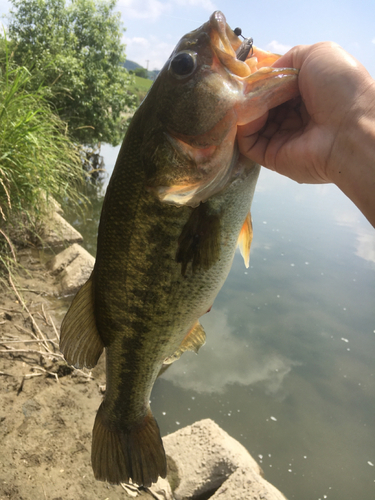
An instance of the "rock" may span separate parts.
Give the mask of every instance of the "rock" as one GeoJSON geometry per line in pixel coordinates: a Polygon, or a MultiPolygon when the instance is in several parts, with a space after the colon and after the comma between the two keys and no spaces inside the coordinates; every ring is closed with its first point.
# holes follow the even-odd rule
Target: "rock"
{"type": "Polygon", "coordinates": [[[43,245],[55,247],[64,245],[66,243],[71,243],[82,242],[83,238],[81,234],[75,229],[57,212],[53,212],[50,219],[46,221],[41,231],[41,238],[43,245]]]}
{"type": "Polygon", "coordinates": [[[63,215],[63,210],[60,203],[54,198],[51,195],[47,196],[47,194],[43,191],[41,191],[40,194],[41,209],[50,214],[51,210],[63,215]]]}
{"type": "Polygon", "coordinates": [[[145,489],[153,496],[151,497],[155,498],[157,500],[174,500],[170,484],[167,480],[160,477],[156,483],[153,483],[151,487],[145,489]]]}
{"type": "Polygon", "coordinates": [[[274,487],[261,477],[262,471],[260,467],[245,448],[210,419],[204,419],[164,437],[163,440],[166,452],[176,463],[179,473],[180,483],[174,492],[175,500],[195,499],[201,495],[207,495],[212,491],[212,499],[230,500],[285,500],[284,496],[274,487]]]}
{"type": "Polygon", "coordinates": [[[58,254],[48,262],[47,261],[47,266],[53,275],[56,275],[60,273],[75,259],[81,254],[87,253],[85,254],[90,255],[85,249],[76,243],[73,244],[58,254]]]}
{"type": "Polygon", "coordinates": [[[59,275],[60,280],[61,293],[64,295],[74,294],[87,280],[90,276],[96,259],[82,247],[75,243],[54,257],[47,265],[54,275],[59,275]]]}
{"type": "Polygon", "coordinates": [[[210,499],[211,500],[286,500],[285,496],[271,484],[268,482],[251,468],[239,468],[223,483],[210,499]]]}

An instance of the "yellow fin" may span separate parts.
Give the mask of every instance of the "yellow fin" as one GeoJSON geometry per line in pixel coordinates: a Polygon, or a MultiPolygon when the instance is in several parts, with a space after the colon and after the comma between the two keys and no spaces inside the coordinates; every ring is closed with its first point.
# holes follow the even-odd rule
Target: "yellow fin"
{"type": "Polygon", "coordinates": [[[166,458],[158,425],[149,407],[145,417],[138,423],[132,426],[116,425],[110,422],[105,413],[105,399],[97,413],[93,429],[91,461],[94,475],[97,480],[107,481],[113,484],[128,483],[130,478],[136,484],[148,487],[160,477],[166,477],[166,458]]]}
{"type": "Polygon", "coordinates": [[[250,211],[246,217],[245,221],[241,229],[238,241],[238,245],[246,267],[247,268],[249,267],[250,249],[251,244],[253,237],[253,230],[250,211]]]}
{"type": "Polygon", "coordinates": [[[104,345],[96,327],[94,309],[92,287],[92,276],[88,281],[83,285],[74,298],[70,307],[61,325],[60,349],[68,363],[77,367],[84,367],[91,368],[95,366],[103,350],[104,345]]]}
{"type": "Polygon", "coordinates": [[[220,237],[221,233],[220,218],[219,214],[215,214],[209,213],[209,208],[208,203],[201,203],[198,207],[193,210],[189,218],[182,231],[178,241],[178,249],[176,255],[176,261],[181,264],[181,274],[185,276],[188,263],[191,262],[193,274],[198,269],[209,270],[220,257],[220,237]]]}
{"type": "Polygon", "coordinates": [[[194,326],[185,337],[180,346],[173,354],[164,360],[163,366],[168,365],[180,358],[185,351],[190,350],[197,354],[200,348],[205,344],[206,340],[206,335],[204,330],[198,320],[194,326]]]}

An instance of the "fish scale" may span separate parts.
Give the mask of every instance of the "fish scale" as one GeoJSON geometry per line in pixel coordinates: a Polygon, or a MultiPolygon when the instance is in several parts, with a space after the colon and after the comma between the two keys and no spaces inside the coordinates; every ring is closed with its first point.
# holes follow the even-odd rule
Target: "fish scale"
{"type": "MultiPolygon", "coordinates": [[[[174,224],[167,224],[165,228],[171,227],[176,231],[167,258],[162,258],[149,250],[142,255],[142,261],[151,262],[157,273],[156,278],[149,270],[148,265],[144,266],[145,271],[140,275],[136,265],[133,273],[128,271],[127,282],[135,283],[138,288],[129,290],[130,300],[127,309],[122,312],[122,343],[119,349],[117,344],[106,346],[108,366],[123,366],[126,373],[116,371],[116,378],[112,374],[107,375],[110,387],[123,387],[117,393],[125,395],[125,387],[130,386],[132,391],[144,395],[142,402],[137,399],[137,405],[143,406],[148,402],[151,388],[160,368],[161,363],[177,349],[197,318],[207,311],[222,285],[223,277],[232,263],[233,255],[232,249],[236,246],[239,232],[248,211],[252,194],[249,184],[254,180],[248,176],[245,183],[238,181],[229,193],[217,195],[209,202],[216,207],[225,207],[221,222],[223,235],[221,259],[208,272],[199,272],[182,278],[180,265],[176,263],[175,258],[178,237],[186,223],[187,217],[181,217],[182,208],[170,206],[162,207],[170,214],[164,220],[174,224]],[[122,352],[148,352],[148,364],[142,359],[131,359],[132,383],[127,379],[129,367],[122,352]],[[123,327],[127,322],[129,330],[125,333],[123,327]],[[164,283],[159,281],[159,276],[165,276],[164,283]],[[150,289],[155,299],[150,301],[150,289]],[[136,302],[136,311],[131,308],[136,302]],[[167,325],[164,318],[168,318],[167,325]]],[[[139,256],[153,219],[149,217],[143,228],[138,227],[137,236],[129,250],[139,256]]],[[[124,413],[132,415],[135,410],[129,405],[129,401],[135,401],[135,398],[120,397],[112,405],[121,410],[116,412],[120,420],[125,420],[124,413]]],[[[148,210],[149,201],[146,196],[144,206],[139,208],[138,218],[143,219],[148,210]]],[[[111,292],[106,288],[97,294],[98,302],[106,295],[106,300],[111,301],[111,292]]],[[[100,273],[100,262],[105,274],[106,260],[103,255],[95,269],[100,273]]],[[[256,178],[259,169],[249,162],[250,169],[256,178]]],[[[99,316],[98,321],[99,330],[103,321],[99,316]]],[[[160,239],[163,240],[163,235],[160,231],[160,239]]],[[[111,399],[110,391],[107,399],[111,399]]]]}

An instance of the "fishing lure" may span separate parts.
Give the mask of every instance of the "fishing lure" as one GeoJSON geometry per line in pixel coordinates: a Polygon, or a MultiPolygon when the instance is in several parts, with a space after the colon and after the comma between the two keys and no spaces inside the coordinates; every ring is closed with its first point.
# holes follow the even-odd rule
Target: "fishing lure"
{"type": "Polygon", "coordinates": [[[250,57],[252,56],[253,52],[253,38],[247,38],[243,37],[241,28],[235,28],[234,32],[237,36],[241,36],[244,40],[239,48],[237,49],[236,54],[236,58],[241,61],[245,61],[247,58],[250,52],[251,52],[250,57]]]}

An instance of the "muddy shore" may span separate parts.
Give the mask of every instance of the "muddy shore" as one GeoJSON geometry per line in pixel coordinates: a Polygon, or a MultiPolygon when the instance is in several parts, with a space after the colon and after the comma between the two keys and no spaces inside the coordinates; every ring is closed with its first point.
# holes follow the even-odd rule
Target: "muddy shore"
{"type": "MultiPolygon", "coordinates": [[[[96,368],[90,372],[72,371],[61,358],[57,345],[56,333],[70,301],[56,299],[57,281],[48,271],[42,259],[28,251],[18,252],[19,260],[25,271],[0,289],[0,352],[0,364],[0,441],[2,449],[0,455],[0,500],[90,500],[95,499],[110,500],[133,498],[121,487],[95,481],[90,464],[91,433],[95,415],[102,398],[102,391],[105,383],[104,360],[100,360],[96,368]]],[[[153,498],[147,493],[142,491],[138,498],[153,498]]]]}
{"type": "MultiPolygon", "coordinates": [[[[115,486],[95,480],[91,467],[91,433],[96,413],[105,392],[105,360],[103,355],[94,370],[79,370],[67,365],[59,349],[59,327],[73,296],[61,297],[61,276],[66,274],[67,267],[56,276],[50,269],[64,267],[64,255],[76,253],[73,245],[53,259],[42,252],[26,250],[18,251],[18,259],[23,270],[1,282],[0,305],[0,441],[2,448],[0,455],[0,500],[110,500],[136,498],[172,500],[172,485],[176,499],[183,500],[190,498],[205,500],[212,498],[245,500],[249,498],[271,500],[286,499],[279,491],[262,477],[262,470],[246,449],[210,419],[202,420],[168,435],[163,438],[167,455],[168,469],[167,481],[161,479],[149,488],[137,488],[124,485],[115,486]]],[[[72,272],[72,276],[82,278],[79,273],[72,272]]]]}

